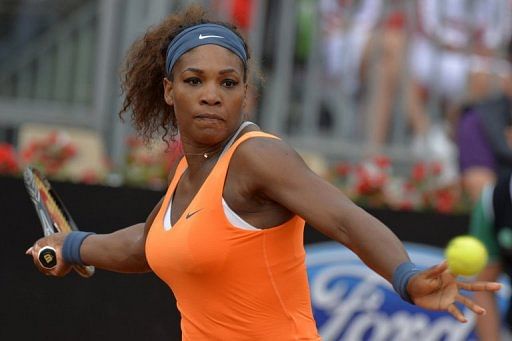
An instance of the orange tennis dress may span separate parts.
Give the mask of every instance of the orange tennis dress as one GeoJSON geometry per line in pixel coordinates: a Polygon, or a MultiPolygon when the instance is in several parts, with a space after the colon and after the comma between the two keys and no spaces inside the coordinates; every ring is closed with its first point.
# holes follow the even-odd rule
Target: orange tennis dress
{"type": "Polygon", "coordinates": [[[164,227],[164,216],[179,180],[187,166],[185,158],[182,159],[170,184],[160,210],[151,227],[146,242],[146,257],[151,268],[173,290],[181,316],[181,325],[183,340],[266,340],[272,341],[299,340],[320,340],[312,314],[303,243],[304,220],[296,215],[284,224],[269,229],[257,230],[246,230],[233,226],[226,217],[222,203],[222,195],[229,162],[238,145],[250,138],[274,136],[259,132],[249,132],[240,137],[220,158],[198,192],[177,222],[168,231],[164,227]]]}

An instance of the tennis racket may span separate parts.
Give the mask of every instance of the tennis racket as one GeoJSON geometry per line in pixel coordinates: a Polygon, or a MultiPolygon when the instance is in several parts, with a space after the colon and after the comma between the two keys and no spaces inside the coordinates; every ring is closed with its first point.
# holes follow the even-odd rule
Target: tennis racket
{"type": "MultiPolygon", "coordinates": [[[[78,230],[77,226],[62,201],[41,172],[32,167],[27,167],[23,172],[25,186],[41,223],[44,235],[47,236],[59,232],[69,232],[78,230]]],[[[39,250],[38,259],[43,268],[51,269],[57,265],[57,261],[56,252],[54,248],[47,246],[39,250]]],[[[91,277],[96,269],[92,266],[85,266],[75,265],[73,267],[76,272],[83,277],[91,277]]]]}

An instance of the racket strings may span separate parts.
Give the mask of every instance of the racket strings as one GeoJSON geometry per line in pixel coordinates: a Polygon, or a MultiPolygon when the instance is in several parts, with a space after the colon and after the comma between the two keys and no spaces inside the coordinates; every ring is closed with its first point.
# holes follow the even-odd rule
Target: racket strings
{"type": "Polygon", "coordinates": [[[60,232],[68,232],[72,231],[71,227],[62,212],[60,208],[55,201],[48,189],[43,182],[38,177],[34,177],[36,185],[41,195],[43,205],[46,209],[55,223],[55,228],[60,232]]]}

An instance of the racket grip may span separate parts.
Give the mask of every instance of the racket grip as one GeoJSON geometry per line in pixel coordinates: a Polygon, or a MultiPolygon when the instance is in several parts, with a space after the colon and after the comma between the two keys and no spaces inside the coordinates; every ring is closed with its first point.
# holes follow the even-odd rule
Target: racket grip
{"type": "Polygon", "coordinates": [[[38,253],[38,259],[42,267],[46,269],[53,269],[57,264],[57,259],[56,250],[52,247],[48,246],[44,246],[46,247],[41,248],[38,253]]]}

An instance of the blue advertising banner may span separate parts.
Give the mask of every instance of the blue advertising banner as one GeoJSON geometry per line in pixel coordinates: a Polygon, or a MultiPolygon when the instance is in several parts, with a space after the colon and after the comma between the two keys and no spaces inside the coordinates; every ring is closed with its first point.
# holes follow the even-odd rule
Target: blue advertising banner
{"type": "MultiPolygon", "coordinates": [[[[365,266],[356,255],[346,248],[335,242],[326,242],[306,245],[308,271],[314,315],[321,335],[324,341],[343,340],[412,340],[433,341],[444,340],[448,341],[477,340],[473,331],[476,317],[468,308],[462,310],[470,322],[464,324],[457,321],[447,313],[427,311],[402,301],[388,282],[365,266]]],[[[409,243],[404,243],[413,262],[423,267],[429,267],[443,261],[443,252],[441,248],[409,243]]],[[[503,277],[504,286],[498,296],[499,305],[502,312],[506,308],[510,291],[509,282],[503,277]]]]}

